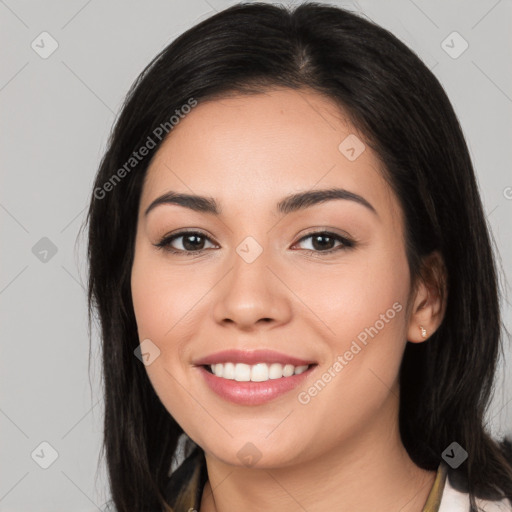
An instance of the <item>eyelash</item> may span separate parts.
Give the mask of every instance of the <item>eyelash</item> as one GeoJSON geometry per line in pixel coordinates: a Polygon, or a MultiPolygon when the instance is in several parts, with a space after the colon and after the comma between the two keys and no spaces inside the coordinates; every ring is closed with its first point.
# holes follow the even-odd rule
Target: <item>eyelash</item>
{"type": "MultiPolygon", "coordinates": [[[[197,235],[206,239],[211,242],[210,238],[200,231],[182,231],[170,236],[166,236],[158,243],[154,245],[158,248],[173,254],[189,256],[197,256],[208,250],[206,249],[202,249],[191,251],[175,249],[170,246],[171,242],[186,235],[197,235]]],[[[340,250],[345,250],[354,248],[357,244],[355,240],[352,240],[334,233],[326,231],[318,231],[307,234],[298,241],[297,244],[316,235],[323,235],[341,242],[343,244],[335,248],[324,251],[322,251],[308,249],[304,250],[309,254],[317,256],[325,254],[330,255],[340,250]]]]}

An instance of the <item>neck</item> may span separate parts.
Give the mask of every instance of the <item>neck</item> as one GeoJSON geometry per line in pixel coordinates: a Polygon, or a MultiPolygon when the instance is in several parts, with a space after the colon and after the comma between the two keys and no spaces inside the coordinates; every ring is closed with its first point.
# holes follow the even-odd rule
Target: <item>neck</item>
{"type": "Polygon", "coordinates": [[[330,510],[342,512],[366,512],[373,509],[382,512],[421,512],[435,479],[436,471],[426,471],[415,465],[408,455],[401,441],[398,428],[397,411],[395,407],[391,424],[384,418],[375,418],[373,424],[318,456],[310,458],[298,464],[283,467],[262,469],[230,466],[206,453],[206,460],[209,479],[204,489],[200,512],[227,512],[238,509],[250,512],[263,510],[285,512],[304,510],[311,512],[330,510]]]}

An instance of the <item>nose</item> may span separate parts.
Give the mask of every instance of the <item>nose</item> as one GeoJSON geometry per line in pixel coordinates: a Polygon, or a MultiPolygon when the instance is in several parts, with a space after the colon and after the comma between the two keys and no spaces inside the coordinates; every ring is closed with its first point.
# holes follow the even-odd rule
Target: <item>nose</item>
{"type": "Polygon", "coordinates": [[[232,267],[218,285],[215,298],[214,317],[216,322],[224,324],[231,324],[241,330],[250,331],[263,327],[269,329],[287,322],[291,314],[291,306],[289,300],[290,293],[277,276],[276,266],[271,263],[269,253],[264,250],[255,260],[245,259],[235,252],[232,262],[232,267]]]}

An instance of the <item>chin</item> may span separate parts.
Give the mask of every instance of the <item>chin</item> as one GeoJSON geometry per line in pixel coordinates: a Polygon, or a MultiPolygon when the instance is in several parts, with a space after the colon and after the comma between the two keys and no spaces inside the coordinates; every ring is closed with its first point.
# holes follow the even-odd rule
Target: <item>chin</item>
{"type": "Polygon", "coordinates": [[[227,465],[252,468],[265,469],[269,469],[289,466],[294,464],[304,457],[304,451],[298,447],[305,444],[299,439],[291,439],[288,435],[286,443],[284,436],[277,437],[271,441],[261,436],[261,434],[252,436],[249,434],[244,436],[238,436],[226,443],[211,445],[211,442],[207,443],[197,442],[207,454],[227,465]]]}

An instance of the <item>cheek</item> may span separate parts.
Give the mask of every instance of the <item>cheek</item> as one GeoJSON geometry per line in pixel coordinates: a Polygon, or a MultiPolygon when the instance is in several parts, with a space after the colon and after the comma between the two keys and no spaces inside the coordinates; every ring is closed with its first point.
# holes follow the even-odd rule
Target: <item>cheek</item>
{"type": "MultiPolygon", "coordinates": [[[[405,316],[409,287],[409,272],[406,257],[399,251],[386,250],[383,246],[350,261],[345,267],[333,267],[329,275],[315,275],[315,287],[312,278],[303,282],[303,288],[296,294],[308,298],[307,305],[321,318],[322,336],[326,342],[325,358],[322,362],[326,369],[331,368],[331,374],[320,380],[327,382],[330,390],[321,400],[326,404],[340,400],[340,396],[347,401],[355,400],[351,407],[357,411],[359,396],[367,396],[371,402],[374,397],[376,406],[394,384],[397,378],[406,340],[407,321],[405,316]],[[340,363],[333,369],[336,362],[340,363]]],[[[318,387],[323,389],[321,381],[318,387]]]]}
{"type": "Polygon", "coordinates": [[[193,295],[194,282],[187,278],[187,273],[166,264],[164,256],[142,245],[136,249],[131,278],[132,300],[138,328],[140,339],[149,338],[163,343],[164,339],[169,339],[170,333],[178,321],[186,323],[186,314],[193,306],[187,298],[193,295]]]}
{"type": "Polygon", "coordinates": [[[311,308],[322,313],[322,321],[330,328],[322,331],[327,342],[326,358],[316,379],[301,390],[302,394],[298,395],[299,411],[304,414],[304,424],[311,432],[324,431],[326,446],[334,439],[341,441],[356,435],[363,425],[367,425],[398,392],[397,381],[405,343],[405,316],[408,287],[408,268],[406,262],[398,256],[387,261],[376,259],[350,266],[350,270],[329,280],[325,279],[322,293],[317,289],[315,293],[309,295],[315,303],[311,308]]]}
{"type": "MultiPolygon", "coordinates": [[[[186,382],[186,368],[181,362],[184,347],[192,334],[189,328],[186,315],[193,305],[183,300],[182,286],[188,286],[183,272],[169,271],[169,265],[162,264],[163,258],[155,256],[150,249],[140,247],[136,249],[131,278],[132,299],[140,341],[148,339],[158,347],[159,354],[150,364],[145,366],[146,372],[154,390],[166,408],[178,423],[189,431],[194,423],[193,419],[195,408],[182,383],[186,382]]],[[[189,281],[188,287],[192,286],[189,281]]]]}
{"type": "MultiPolygon", "coordinates": [[[[176,326],[180,318],[185,315],[179,291],[182,285],[179,273],[173,272],[172,276],[162,265],[152,252],[151,248],[137,247],[131,274],[131,285],[132,299],[139,339],[141,343],[145,340],[152,340],[147,346],[154,356],[151,363],[145,366],[149,378],[156,392],[167,407],[172,406],[168,403],[169,397],[162,396],[165,390],[173,386],[172,376],[181,373],[180,357],[186,338],[181,331],[179,338],[172,335],[184,326],[183,320],[176,326]]],[[[170,393],[171,400],[174,394],[170,393]]]]}
{"type": "MultiPolygon", "coordinates": [[[[206,313],[204,309],[208,307],[207,300],[201,300],[213,286],[210,279],[202,279],[199,272],[193,270],[187,262],[182,265],[171,265],[164,255],[156,252],[142,243],[136,250],[131,276],[131,291],[139,338],[141,342],[146,339],[151,340],[159,349],[159,357],[146,368],[157,392],[162,384],[166,389],[173,385],[169,372],[183,382],[189,366],[191,340],[197,337],[199,323],[206,313]]],[[[175,382],[175,386],[180,386],[175,382]]]]}
{"type": "Polygon", "coordinates": [[[132,273],[132,279],[131,284],[133,305],[140,337],[145,338],[158,339],[162,337],[162,333],[165,327],[170,328],[169,319],[165,311],[170,309],[168,304],[172,297],[169,288],[163,286],[155,270],[140,263],[139,265],[135,264],[132,273]]]}
{"type": "Polygon", "coordinates": [[[322,330],[323,335],[327,337],[335,350],[342,350],[346,342],[377,323],[377,328],[381,333],[402,332],[405,324],[405,312],[409,289],[409,271],[405,255],[399,250],[393,251],[378,245],[373,251],[354,253],[339,264],[323,266],[319,264],[314,270],[306,267],[292,270],[297,275],[291,275],[287,278],[293,281],[293,290],[305,307],[301,308],[302,314],[310,318],[309,325],[317,324],[322,330]]]}

